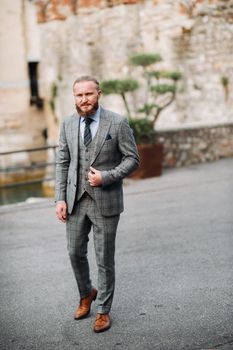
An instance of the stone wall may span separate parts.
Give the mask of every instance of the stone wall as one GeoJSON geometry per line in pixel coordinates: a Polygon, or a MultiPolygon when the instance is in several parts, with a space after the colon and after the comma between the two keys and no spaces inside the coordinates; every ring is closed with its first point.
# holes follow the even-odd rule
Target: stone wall
{"type": "Polygon", "coordinates": [[[35,2],[37,9],[38,23],[42,23],[55,20],[64,20],[71,15],[76,15],[80,10],[87,9],[91,9],[93,8],[98,9],[108,7],[112,7],[124,4],[126,5],[142,3],[146,0],[48,0],[50,1],[44,0],[36,0],[35,2]]]}
{"type": "MultiPolygon", "coordinates": [[[[106,79],[124,78],[130,76],[139,80],[142,89],[127,97],[136,117],[138,108],[143,102],[144,88],[141,69],[129,67],[128,60],[132,54],[140,52],[159,52],[164,60],[158,65],[159,69],[180,70],[183,74],[183,78],[176,101],[162,113],[155,128],[161,133],[169,128],[183,128],[188,131],[187,127],[232,123],[233,115],[233,0],[73,0],[17,0],[13,2],[2,0],[0,5],[1,29],[0,41],[1,51],[0,63],[1,69],[0,88],[1,92],[0,109],[0,142],[1,152],[43,146],[46,142],[42,132],[47,126],[48,130],[47,144],[57,144],[60,124],[63,118],[74,112],[74,104],[72,94],[72,84],[77,75],[92,74],[101,80],[106,79]],[[40,60],[40,96],[45,99],[44,110],[39,110],[34,106],[29,106],[30,96],[28,69],[28,61],[40,60]],[[40,51],[34,17],[36,8],[40,39],[40,51]]],[[[204,145],[203,133],[197,138],[195,147],[203,147],[202,157],[197,158],[201,161],[211,159],[226,150],[226,154],[231,155],[226,146],[222,146],[230,138],[225,132],[218,134],[222,141],[218,143],[219,150],[210,156],[208,150],[204,145]],[[209,155],[204,157],[205,152],[209,155]]],[[[30,164],[38,160],[38,154],[34,158],[26,152],[20,155],[10,155],[1,158],[0,167],[30,164]]],[[[125,114],[125,108],[119,96],[103,96],[102,104],[106,107],[121,113],[125,114]]],[[[188,159],[182,161],[180,156],[173,152],[171,157],[168,150],[165,163],[169,166],[188,164],[188,159]]],[[[189,155],[193,161],[194,157],[192,153],[185,152],[177,145],[176,149],[182,154],[189,155]]],[[[180,142],[193,149],[193,143],[190,147],[179,137],[180,142]]],[[[46,160],[43,154],[39,160],[46,160]]],[[[172,149],[168,143],[166,149],[172,149]]]]}
{"type": "MultiPolygon", "coordinates": [[[[37,52],[34,56],[35,50],[34,45],[37,41],[32,22],[34,6],[27,1],[21,0],[12,1],[2,0],[0,4],[0,20],[1,24],[0,41],[0,48],[1,52],[0,59],[1,74],[0,79],[0,152],[7,152],[43,146],[47,143],[43,135],[43,129],[46,128],[45,115],[44,110],[39,110],[34,106],[30,106],[30,89],[28,69],[28,62],[35,59],[38,60],[37,52]],[[34,33],[33,37],[29,35],[34,33]],[[33,44],[30,40],[33,40],[33,44]]],[[[39,161],[41,162],[46,160],[46,156],[45,152],[29,153],[23,152],[10,154],[0,156],[0,169],[18,166],[25,166],[39,161]]],[[[25,178],[25,174],[22,174],[22,169],[17,172],[0,172],[0,184],[14,180],[25,178]]],[[[44,175],[44,168],[37,171],[27,171],[26,177],[35,177],[44,175]]]]}
{"type": "Polygon", "coordinates": [[[214,161],[222,158],[233,157],[233,123],[228,124],[204,127],[200,128],[192,128],[176,129],[160,131],[157,136],[158,141],[164,144],[164,168],[177,167],[199,163],[214,161]]]}
{"type": "MultiPolygon", "coordinates": [[[[55,112],[59,121],[69,114],[73,112],[72,83],[75,78],[82,74],[94,74],[100,79],[122,78],[130,76],[139,80],[141,84],[141,90],[127,97],[135,113],[143,102],[143,82],[141,69],[134,69],[128,65],[128,57],[137,52],[159,52],[163,58],[163,62],[157,68],[180,70],[183,74],[183,80],[176,101],[169,108],[162,112],[156,128],[176,127],[178,125],[196,125],[222,123],[233,121],[233,29],[232,12],[233,0],[224,1],[220,0],[161,0],[153,1],[146,1],[118,1],[112,3],[105,1],[78,1],[71,12],[70,7],[73,1],[51,1],[47,20],[40,24],[42,43],[41,78],[44,95],[47,100],[51,100],[51,89],[54,83],[57,87],[57,95],[55,99],[55,112]],[[56,4],[60,13],[66,14],[64,21],[53,20],[52,4],[56,4]],[[224,76],[226,84],[222,83],[224,76]]],[[[104,96],[102,102],[104,106],[125,114],[124,106],[119,96],[104,96]]]]}

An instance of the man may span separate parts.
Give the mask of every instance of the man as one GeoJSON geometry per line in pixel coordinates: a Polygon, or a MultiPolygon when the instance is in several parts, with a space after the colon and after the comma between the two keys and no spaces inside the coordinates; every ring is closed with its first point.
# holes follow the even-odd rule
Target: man
{"type": "Polygon", "coordinates": [[[119,216],[123,209],[122,179],[138,167],[139,159],[134,139],[127,120],[119,115],[99,106],[99,100],[101,93],[98,82],[95,78],[88,76],[77,78],[73,85],[73,91],[77,113],[65,119],[61,127],[60,139],[56,165],[56,213],[59,220],[66,222],[66,226],[69,256],[80,294],[80,303],[73,317],[77,320],[87,317],[90,311],[92,301],[97,298],[98,308],[94,328],[94,332],[102,332],[110,328],[111,322],[109,315],[113,298],[115,279],[114,257],[115,249],[115,239],[119,216]],[[98,273],[98,293],[91,283],[87,254],[88,236],[92,226],[98,273]]]}

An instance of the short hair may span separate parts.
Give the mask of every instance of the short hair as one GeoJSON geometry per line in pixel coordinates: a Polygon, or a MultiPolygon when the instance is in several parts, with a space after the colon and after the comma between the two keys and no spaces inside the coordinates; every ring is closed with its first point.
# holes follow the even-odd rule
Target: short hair
{"type": "Polygon", "coordinates": [[[98,80],[94,77],[92,76],[88,76],[89,75],[85,76],[82,76],[76,79],[73,84],[73,89],[75,85],[75,84],[86,81],[91,81],[95,83],[97,87],[97,90],[100,90],[100,84],[98,80]]]}

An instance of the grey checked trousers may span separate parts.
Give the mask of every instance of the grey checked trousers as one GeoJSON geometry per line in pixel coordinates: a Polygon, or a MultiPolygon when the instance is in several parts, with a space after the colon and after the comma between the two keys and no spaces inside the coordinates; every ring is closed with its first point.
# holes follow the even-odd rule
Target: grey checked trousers
{"type": "Polygon", "coordinates": [[[67,243],[69,255],[81,298],[87,297],[92,292],[92,286],[90,276],[89,265],[87,257],[89,234],[92,227],[93,227],[93,236],[96,259],[98,270],[98,293],[97,297],[98,313],[109,313],[112,304],[115,285],[115,265],[114,261],[116,232],[119,220],[119,215],[108,217],[102,216],[94,200],[85,193],[78,203],[77,202],[73,211],[72,215],[68,215],[66,227],[67,237],[67,243]]]}

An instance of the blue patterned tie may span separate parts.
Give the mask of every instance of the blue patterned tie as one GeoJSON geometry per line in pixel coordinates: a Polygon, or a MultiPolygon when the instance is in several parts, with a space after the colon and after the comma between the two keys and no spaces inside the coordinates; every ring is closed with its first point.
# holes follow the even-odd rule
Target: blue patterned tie
{"type": "Polygon", "coordinates": [[[84,138],[84,145],[87,147],[90,143],[92,141],[92,137],[90,127],[90,125],[93,121],[93,119],[89,117],[85,117],[85,121],[84,138]]]}

